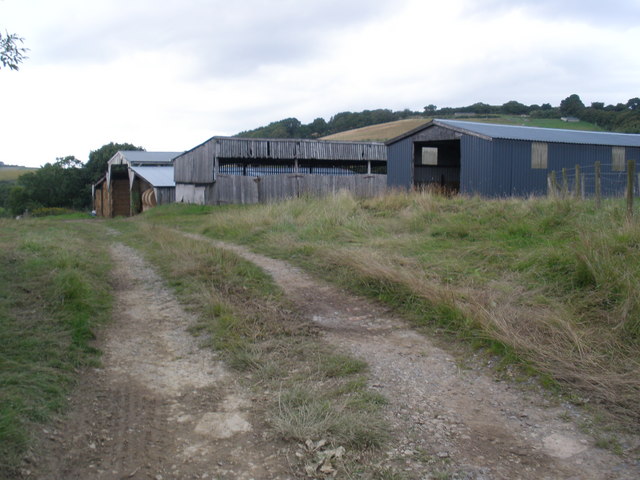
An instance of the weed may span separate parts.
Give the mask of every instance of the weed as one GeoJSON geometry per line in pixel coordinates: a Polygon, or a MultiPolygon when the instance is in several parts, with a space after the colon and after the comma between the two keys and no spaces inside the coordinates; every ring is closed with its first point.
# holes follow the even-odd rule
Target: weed
{"type": "Polygon", "coordinates": [[[622,445],[620,443],[618,439],[612,436],[598,436],[595,440],[595,446],[599,448],[608,450],[618,455],[622,455],[623,453],[622,445]]]}

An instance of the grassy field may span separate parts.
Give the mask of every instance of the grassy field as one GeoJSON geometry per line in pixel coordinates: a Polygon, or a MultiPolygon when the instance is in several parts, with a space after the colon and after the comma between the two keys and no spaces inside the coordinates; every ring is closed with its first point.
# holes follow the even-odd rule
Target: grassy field
{"type": "MultiPolygon", "coordinates": [[[[338,133],[324,137],[323,140],[360,141],[379,141],[383,142],[401,135],[430,121],[430,118],[413,118],[369,126],[338,133]]],[[[498,117],[482,118],[449,118],[456,120],[487,123],[548,128],[570,129],[579,130],[601,131],[603,130],[593,124],[586,122],[577,122],[573,123],[565,122],[559,119],[541,119],[517,116],[507,116],[503,115],[498,117]]]]}
{"type": "Polygon", "coordinates": [[[462,197],[445,198],[423,193],[396,193],[375,199],[358,201],[346,194],[322,200],[303,199],[268,205],[214,207],[184,207],[176,205],[152,210],[138,221],[176,226],[217,238],[249,245],[258,251],[287,260],[344,287],[378,299],[396,308],[417,326],[450,332],[478,346],[501,355],[506,363],[513,361],[538,374],[550,387],[565,386],[577,403],[601,403],[624,417],[640,418],[640,407],[637,400],[640,389],[640,297],[639,224],[626,222],[622,203],[613,200],[597,211],[592,203],[545,199],[488,200],[462,197]]]}
{"type": "Polygon", "coordinates": [[[66,396],[72,387],[79,367],[98,362],[98,352],[91,345],[94,329],[108,319],[110,304],[109,286],[106,280],[109,264],[101,239],[102,229],[93,224],[40,220],[0,220],[0,478],[11,478],[32,441],[32,436],[38,425],[47,422],[52,415],[64,409],[66,396]]]}
{"type": "Polygon", "coordinates": [[[431,120],[427,118],[415,118],[411,119],[406,119],[380,124],[360,128],[337,133],[321,138],[324,140],[350,141],[384,141],[393,138],[413,129],[425,124],[431,120]]]}
{"type": "Polygon", "coordinates": [[[17,167],[0,167],[0,181],[14,181],[18,179],[21,175],[37,170],[37,169],[17,167]]]}

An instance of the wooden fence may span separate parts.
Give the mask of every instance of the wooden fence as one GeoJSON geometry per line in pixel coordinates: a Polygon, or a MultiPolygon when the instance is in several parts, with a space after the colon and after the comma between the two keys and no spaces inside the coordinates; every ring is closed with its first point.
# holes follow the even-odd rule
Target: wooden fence
{"type": "Polygon", "coordinates": [[[634,197],[640,196],[640,178],[636,178],[636,162],[632,160],[627,160],[626,171],[613,172],[606,175],[602,173],[601,163],[597,162],[587,167],[576,164],[574,169],[563,168],[558,176],[555,170],[548,173],[548,192],[550,196],[563,198],[570,197],[580,198],[593,197],[597,206],[601,207],[602,197],[626,197],[627,211],[628,216],[633,215],[634,197]]]}
{"type": "Polygon", "coordinates": [[[176,201],[180,202],[212,205],[266,203],[308,195],[317,197],[331,195],[343,190],[351,191],[356,197],[371,197],[379,195],[386,191],[387,184],[386,175],[354,175],[344,176],[293,174],[271,175],[260,177],[254,177],[219,174],[214,184],[210,185],[176,184],[176,201]]]}

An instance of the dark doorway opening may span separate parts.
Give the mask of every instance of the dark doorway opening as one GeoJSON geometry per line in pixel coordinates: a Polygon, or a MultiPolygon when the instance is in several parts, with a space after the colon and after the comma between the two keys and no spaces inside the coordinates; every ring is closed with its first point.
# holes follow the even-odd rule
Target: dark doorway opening
{"type": "Polygon", "coordinates": [[[419,187],[432,186],[436,186],[449,193],[458,193],[460,186],[460,140],[442,140],[440,141],[432,141],[414,142],[414,186],[419,187]]]}
{"type": "Polygon", "coordinates": [[[111,171],[111,181],[112,213],[112,217],[123,216],[129,216],[131,208],[130,188],[128,171],[126,167],[120,166],[112,166],[111,171]]]}

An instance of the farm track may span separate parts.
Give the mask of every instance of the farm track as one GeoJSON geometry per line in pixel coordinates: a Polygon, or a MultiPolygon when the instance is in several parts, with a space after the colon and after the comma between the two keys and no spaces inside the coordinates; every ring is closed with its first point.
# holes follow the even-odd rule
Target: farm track
{"type": "MultiPolygon", "coordinates": [[[[436,346],[426,337],[408,328],[406,324],[384,308],[365,299],[356,297],[315,279],[285,262],[254,253],[244,247],[210,240],[198,235],[188,235],[231,251],[263,268],[298,306],[323,330],[326,341],[366,361],[370,366],[370,385],[390,399],[386,417],[393,428],[391,448],[386,453],[386,463],[395,466],[409,478],[425,478],[426,472],[438,471],[454,478],[483,479],[640,479],[640,465],[636,459],[626,459],[594,446],[594,439],[580,431],[575,421],[579,413],[536,390],[526,391],[508,382],[498,382],[481,366],[460,369],[453,356],[436,346]]],[[[627,436],[625,445],[637,455],[640,439],[627,436]]]]}
{"type": "MultiPolygon", "coordinates": [[[[259,403],[233,378],[214,354],[200,348],[187,329],[193,322],[158,276],[134,250],[115,242],[111,249],[114,266],[113,282],[115,294],[114,322],[101,333],[98,346],[104,351],[102,367],[86,371],[70,400],[71,413],[43,432],[43,440],[24,477],[54,480],[71,479],[292,479],[301,477],[291,472],[288,445],[273,443],[259,403]]],[[[299,308],[322,329],[324,340],[370,364],[369,385],[391,401],[385,409],[392,440],[377,462],[393,468],[407,479],[433,478],[428,475],[437,471],[444,479],[640,479],[640,464],[594,447],[594,441],[567,418],[580,415],[537,392],[524,391],[506,382],[496,382],[482,366],[460,369],[454,357],[411,329],[385,308],[319,281],[287,263],[253,253],[244,247],[217,242],[203,236],[187,236],[234,252],[266,270],[299,308]]],[[[638,451],[639,439],[628,437],[625,444],[638,451]]]]}

